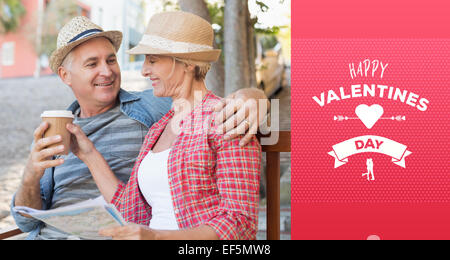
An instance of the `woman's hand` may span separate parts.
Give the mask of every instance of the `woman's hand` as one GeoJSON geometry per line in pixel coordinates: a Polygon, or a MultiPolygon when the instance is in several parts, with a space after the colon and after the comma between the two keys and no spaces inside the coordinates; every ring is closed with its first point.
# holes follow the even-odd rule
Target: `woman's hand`
{"type": "Polygon", "coordinates": [[[107,162],[102,155],[95,147],[91,140],[87,137],[79,126],[74,124],[68,124],[66,126],[67,130],[72,134],[71,139],[71,149],[73,154],[74,154],[87,165],[101,193],[106,201],[111,201],[113,198],[118,186],[120,183],[120,181],[115,175],[112,171],[107,162]]]}
{"type": "Polygon", "coordinates": [[[111,237],[115,240],[157,240],[157,231],[150,228],[146,226],[134,224],[133,223],[125,226],[115,227],[113,228],[103,229],[98,232],[101,236],[111,237]]]}
{"type": "Polygon", "coordinates": [[[85,161],[96,149],[93,143],[92,142],[85,134],[79,126],[74,124],[68,123],[66,126],[67,130],[72,134],[71,137],[71,150],[73,154],[74,154],[83,161],[85,161]]]}
{"type": "Polygon", "coordinates": [[[188,229],[174,230],[158,230],[152,229],[147,226],[139,225],[131,223],[129,225],[100,230],[99,233],[101,236],[111,237],[115,240],[218,240],[219,237],[213,228],[207,225],[201,225],[197,227],[188,229]]]}

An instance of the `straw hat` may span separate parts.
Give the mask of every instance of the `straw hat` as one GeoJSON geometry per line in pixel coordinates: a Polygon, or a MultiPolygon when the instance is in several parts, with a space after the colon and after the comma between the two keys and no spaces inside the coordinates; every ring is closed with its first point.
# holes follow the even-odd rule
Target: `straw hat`
{"type": "Polygon", "coordinates": [[[60,31],[57,38],[57,48],[52,54],[50,58],[50,67],[56,74],[58,69],[61,65],[64,59],[71,50],[77,46],[93,38],[100,37],[105,37],[111,41],[116,51],[120,48],[121,43],[122,39],[122,33],[119,31],[105,31],[99,26],[90,21],[89,19],[83,16],[79,16],[74,18],[63,27],[60,31]]]}
{"type": "Polygon", "coordinates": [[[217,61],[220,55],[221,51],[213,48],[214,32],[210,23],[198,16],[190,13],[179,11],[173,12],[165,12],[154,15],[149,22],[146,31],[138,45],[126,52],[130,54],[150,54],[171,56],[183,59],[187,59],[206,62],[213,62],[217,61]]]}

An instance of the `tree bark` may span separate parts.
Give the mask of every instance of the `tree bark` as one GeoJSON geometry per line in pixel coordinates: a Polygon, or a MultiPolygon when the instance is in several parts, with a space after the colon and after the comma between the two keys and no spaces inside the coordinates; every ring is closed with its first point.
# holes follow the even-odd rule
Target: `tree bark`
{"type": "MultiPolygon", "coordinates": [[[[219,59],[217,62],[213,63],[211,69],[208,73],[206,77],[206,84],[208,88],[215,94],[222,97],[224,96],[224,83],[225,73],[223,60],[219,59]]],[[[178,0],[178,2],[182,11],[189,12],[198,15],[206,20],[211,23],[211,18],[205,0],[178,0]]],[[[217,49],[217,45],[214,41],[214,48],[217,49]]]]}
{"type": "Polygon", "coordinates": [[[225,68],[226,75],[225,82],[225,95],[228,95],[242,88],[246,88],[250,86],[249,64],[248,55],[247,21],[247,14],[248,6],[247,1],[237,0],[225,0],[224,27],[224,46],[225,68]]]}
{"type": "Polygon", "coordinates": [[[256,72],[256,66],[255,62],[256,56],[256,39],[254,25],[257,22],[253,19],[251,19],[249,10],[247,7],[247,15],[246,13],[247,19],[247,35],[248,53],[249,71],[249,75],[250,79],[249,84],[250,87],[257,87],[256,72]]]}
{"type": "Polygon", "coordinates": [[[197,15],[201,17],[211,23],[211,18],[205,1],[203,0],[179,0],[178,2],[182,11],[189,12],[197,15]]]}

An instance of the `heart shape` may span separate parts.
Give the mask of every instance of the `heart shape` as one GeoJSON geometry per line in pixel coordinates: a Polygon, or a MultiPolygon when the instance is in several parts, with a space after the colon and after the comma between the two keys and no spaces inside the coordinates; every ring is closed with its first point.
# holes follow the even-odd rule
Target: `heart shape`
{"type": "Polygon", "coordinates": [[[370,129],[374,126],[376,122],[380,119],[384,112],[384,111],[383,107],[377,104],[375,104],[369,107],[368,105],[362,104],[358,106],[357,106],[355,110],[355,112],[358,117],[367,128],[370,129]]]}

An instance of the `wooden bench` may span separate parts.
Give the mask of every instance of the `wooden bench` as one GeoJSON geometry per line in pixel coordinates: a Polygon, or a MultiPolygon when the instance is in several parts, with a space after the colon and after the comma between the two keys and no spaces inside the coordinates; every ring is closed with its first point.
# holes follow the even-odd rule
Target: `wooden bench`
{"type": "Polygon", "coordinates": [[[22,231],[16,227],[11,227],[9,228],[0,230],[0,240],[2,240],[13,237],[14,236],[18,235],[22,233],[22,231]]]}
{"type": "MultiPolygon", "coordinates": [[[[262,151],[266,153],[266,176],[267,185],[266,183],[267,199],[267,240],[280,240],[280,152],[291,152],[291,131],[280,131],[278,143],[273,145],[262,145],[262,151]]],[[[11,227],[11,228],[0,230],[0,240],[3,240],[23,233],[16,227],[11,227]]],[[[258,134],[259,139],[270,136],[271,135],[264,135],[258,134]]]]}
{"type": "MultiPolygon", "coordinates": [[[[262,145],[262,151],[266,153],[266,179],[267,213],[267,221],[266,225],[267,231],[267,240],[280,240],[280,152],[291,152],[291,131],[279,131],[279,138],[277,143],[273,145],[262,145]]],[[[268,135],[258,135],[259,139],[268,135]]]]}

